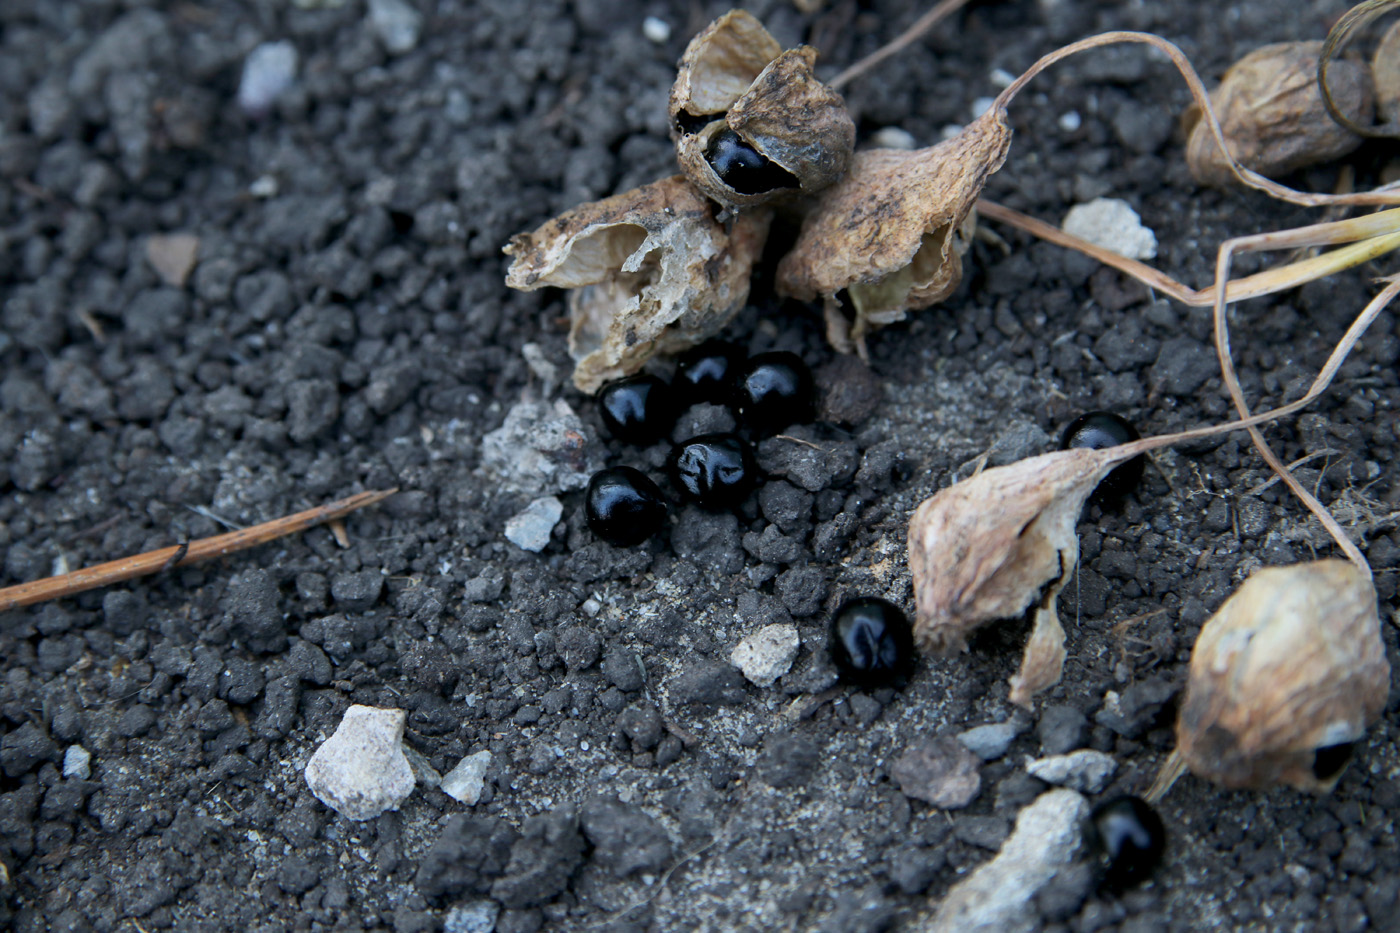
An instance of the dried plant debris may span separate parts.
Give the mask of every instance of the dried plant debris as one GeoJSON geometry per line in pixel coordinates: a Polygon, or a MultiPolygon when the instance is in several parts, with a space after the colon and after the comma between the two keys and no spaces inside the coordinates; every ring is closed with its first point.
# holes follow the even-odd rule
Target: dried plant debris
{"type": "Polygon", "coordinates": [[[1336,783],[1355,743],[1380,714],[1387,700],[1390,670],[1380,635],[1376,592],[1367,572],[1348,562],[1330,559],[1256,571],[1203,627],[1192,652],[1188,686],[1177,729],[1178,753],[1192,773],[1226,787],[1261,789],[1282,783],[1313,792],[1328,792],[1336,783]]]}
{"type": "MultiPolygon", "coordinates": [[[[1322,41],[1281,43],[1265,46],[1242,58],[1226,72],[1219,87],[1209,97],[1233,157],[1244,166],[1272,178],[1346,155],[1358,147],[1363,139],[1331,119],[1316,81],[1322,41]]],[[[1368,69],[1361,63],[1345,60],[1331,62],[1327,83],[1334,103],[1340,113],[1357,124],[1370,124],[1374,107],[1372,81],[1368,69]]],[[[1192,175],[1199,183],[1221,187],[1232,185],[1237,180],[1199,109],[1193,107],[1186,117],[1189,135],[1186,157],[1192,175]]]]}
{"type": "Polygon", "coordinates": [[[692,40],[683,56],[670,96],[669,117],[682,171],[707,195],[728,208],[747,208],[800,192],[808,195],[823,190],[844,175],[851,161],[856,131],[841,96],[817,80],[813,72],[817,51],[805,46],[785,51],[750,13],[734,9],[718,19],[692,40]]]}
{"type": "Polygon", "coordinates": [[[514,236],[504,251],[514,259],[507,273],[507,285],[527,291],[550,285],[570,289],[570,350],[576,362],[573,381],[580,390],[592,393],[607,381],[637,372],[654,353],[677,353],[703,341],[723,328],[746,301],[753,264],[761,254],[771,216],[767,210],[749,211],[726,226],[716,219],[717,209],[679,175],[578,207],[528,233],[514,236]]]}
{"type": "Polygon", "coordinates": [[[965,649],[969,635],[985,624],[1034,612],[1034,627],[1019,670],[1011,684],[1011,702],[1028,706],[1037,693],[1059,682],[1065,653],[1064,635],[1055,610],[1055,599],[1074,571],[1079,556],[1075,526],[1086,500],[1107,473],[1131,456],[1118,447],[1101,450],[1073,449],[1035,457],[985,471],[937,493],[917,507],[909,528],[909,559],[916,603],[915,639],[920,650],[946,656],[965,649]]]}
{"type": "Polygon", "coordinates": [[[974,206],[987,178],[1001,167],[1007,155],[1011,134],[1003,107],[995,105],[956,136],[933,147],[915,151],[879,149],[858,153],[847,177],[824,193],[805,219],[794,247],[779,263],[777,281],[780,292],[806,302],[821,297],[826,305],[828,338],[836,349],[849,353],[869,331],[904,319],[906,310],[921,309],[945,300],[957,287],[962,277],[961,255],[967,250],[975,224],[974,206]],[[846,320],[838,297],[846,294],[855,320],[846,320]]]}

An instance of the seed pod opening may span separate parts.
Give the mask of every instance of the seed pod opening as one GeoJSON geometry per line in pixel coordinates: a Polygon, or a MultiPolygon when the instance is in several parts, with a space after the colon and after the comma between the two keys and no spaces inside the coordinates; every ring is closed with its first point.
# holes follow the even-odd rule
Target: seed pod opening
{"type": "Polygon", "coordinates": [[[1331,790],[1343,771],[1353,745],[1380,715],[1388,695],[1390,669],[1381,640],[1376,591],[1366,573],[1347,561],[1331,559],[1284,567],[1265,568],[1252,574],[1203,627],[1192,653],[1188,685],[1177,728],[1178,753],[1193,773],[1225,787],[1261,789],[1283,783],[1320,794],[1331,790]]]}
{"type": "Polygon", "coordinates": [[[924,308],[946,299],[962,280],[962,258],[976,225],[973,207],[988,177],[1004,164],[1011,136],[1003,108],[993,107],[953,138],[929,148],[915,151],[880,149],[858,153],[847,176],[822,195],[805,219],[794,247],[779,263],[776,285],[781,293],[805,301],[823,298],[827,309],[828,338],[837,349],[848,353],[870,331],[905,318],[906,311],[924,308]],[[855,320],[847,321],[841,311],[839,293],[848,295],[855,320]]]}
{"type": "Polygon", "coordinates": [[[1034,609],[1035,623],[1019,672],[1012,681],[1011,702],[1028,706],[1035,694],[1059,682],[1064,658],[1064,635],[1055,610],[1055,599],[1075,570],[1079,551],[1075,526],[1086,499],[1109,471],[1129,457],[1111,448],[1102,450],[1072,449],[1030,458],[1006,466],[988,469],[941,491],[918,506],[909,527],[909,559],[916,603],[915,640],[920,649],[945,656],[966,649],[967,639],[976,629],[996,620],[1017,618],[1034,609]]]}
{"type": "Polygon", "coordinates": [[[530,233],[514,236],[504,251],[514,259],[507,273],[507,285],[527,291],[550,285],[570,289],[570,350],[576,361],[573,383],[582,391],[593,393],[605,382],[637,372],[654,353],[676,353],[702,342],[722,329],[746,301],[753,264],[761,254],[770,218],[768,210],[747,212],[727,226],[716,220],[716,208],[679,175],[573,209],[530,233]]]}
{"type": "MultiPolygon", "coordinates": [[[[1276,178],[1305,167],[1345,156],[1359,146],[1363,139],[1335,122],[1329,115],[1317,85],[1317,71],[1322,41],[1280,43],[1261,47],[1238,61],[1226,73],[1209,97],[1231,154],[1240,164],[1263,175],[1276,178]]],[[[1225,188],[1236,180],[1209,127],[1194,107],[1185,117],[1189,135],[1186,156],[1191,175],[1202,184],[1225,188]]],[[[1342,114],[1362,126],[1371,123],[1374,104],[1369,70],[1358,62],[1341,60],[1330,63],[1328,83],[1334,102],[1342,114]]]]}
{"type": "Polygon", "coordinates": [[[670,123],[683,173],[706,194],[727,208],[747,208],[800,192],[810,194],[828,187],[847,171],[854,145],[855,129],[841,96],[817,80],[813,71],[817,52],[808,46],[785,51],[750,13],[732,9],[691,41],[680,63],[669,104],[670,123]]]}

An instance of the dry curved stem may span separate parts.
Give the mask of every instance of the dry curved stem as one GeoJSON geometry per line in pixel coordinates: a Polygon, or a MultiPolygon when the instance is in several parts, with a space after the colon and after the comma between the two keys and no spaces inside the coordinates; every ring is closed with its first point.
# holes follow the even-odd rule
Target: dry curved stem
{"type": "Polygon", "coordinates": [[[909,46],[921,38],[938,23],[967,4],[970,0],[942,0],[917,20],[898,37],[845,69],[826,85],[834,90],[838,90],[843,86],[909,46]]]}
{"type": "Polygon", "coordinates": [[[1332,96],[1328,81],[1328,73],[1332,62],[1345,50],[1357,33],[1385,13],[1400,8],[1400,0],[1366,0],[1349,9],[1329,31],[1318,60],[1317,82],[1325,106],[1333,121],[1356,135],[1369,138],[1400,138],[1400,122],[1391,122],[1374,126],[1362,126],[1342,112],[1332,96]]]}
{"type": "Polygon", "coordinates": [[[220,557],[308,529],[321,524],[335,521],[354,511],[383,500],[394,494],[397,489],[364,492],[328,504],[239,530],[133,556],[28,583],[0,589],[0,612],[32,605],[214,558],[220,557]]]}
{"type": "Polygon", "coordinates": [[[1302,192],[1274,181],[1241,165],[1231,154],[1208,94],[1199,76],[1184,54],[1176,45],[1154,34],[1126,31],[1100,34],[1064,46],[1042,57],[997,96],[995,106],[1005,107],[1033,78],[1050,66],[1077,53],[1102,46],[1120,43],[1137,43],[1149,45],[1164,53],[1179,71],[1224,157],[1232,174],[1243,184],[1284,201],[1305,206],[1318,206],[1334,204],[1361,205],[1400,205],[1400,183],[1381,186],[1370,191],[1336,194],[1302,192]]]}

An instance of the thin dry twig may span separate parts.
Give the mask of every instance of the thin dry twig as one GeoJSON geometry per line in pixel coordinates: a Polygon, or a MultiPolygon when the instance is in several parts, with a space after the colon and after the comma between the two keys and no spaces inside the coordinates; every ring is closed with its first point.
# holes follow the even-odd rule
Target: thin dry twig
{"type": "Polygon", "coordinates": [[[916,21],[898,37],[852,65],[846,68],[826,85],[834,90],[838,90],[843,86],[918,40],[942,20],[967,4],[968,0],[942,0],[916,21]]]}
{"type": "Polygon", "coordinates": [[[394,494],[397,489],[364,492],[318,507],[239,530],[129,557],[28,583],[0,589],[0,612],[25,607],[170,569],[224,556],[332,521],[359,509],[381,501],[394,494]]]}

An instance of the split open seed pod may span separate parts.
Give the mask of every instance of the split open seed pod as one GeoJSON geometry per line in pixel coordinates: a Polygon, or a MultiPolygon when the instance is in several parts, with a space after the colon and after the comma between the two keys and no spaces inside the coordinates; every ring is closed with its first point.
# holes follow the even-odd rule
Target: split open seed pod
{"type": "MultiPolygon", "coordinates": [[[[1219,87],[1210,93],[1211,104],[1233,156],[1243,166],[1275,179],[1304,167],[1340,158],[1357,148],[1363,139],[1331,119],[1317,84],[1318,61],[1324,44],[1319,41],[1279,43],[1262,47],[1236,62],[1225,74],[1219,87]]],[[[1361,63],[1341,59],[1329,65],[1328,85],[1338,112],[1361,126],[1371,123],[1374,105],[1370,71],[1361,63]]],[[[1209,127],[1195,107],[1185,117],[1189,135],[1186,156],[1191,175],[1202,184],[1225,188],[1236,180],[1209,127]]]]}
{"type": "Polygon", "coordinates": [[[823,194],[804,221],[795,245],[779,264],[776,284],[781,293],[804,301],[825,300],[828,338],[837,350],[849,353],[869,331],[903,319],[907,310],[926,308],[947,298],[962,280],[962,258],[976,224],[973,207],[988,177],[1003,165],[1012,138],[1004,109],[997,104],[957,135],[933,147],[914,151],[879,149],[858,153],[847,176],[823,194]],[[839,306],[841,293],[848,295],[854,319],[848,321],[839,306]]]}
{"type": "Polygon", "coordinates": [[[1383,120],[1393,123],[1400,122],[1400,20],[1396,20],[1384,33],[1373,55],[1371,66],[1376,96],[1376,109],[1383,120]]]}
{"type": "Polygon", "coordinates": [[[1018,618],[1034,610],[1034,627],[1018,673],[1011,681],[1011,701],[1027,707],[1035,695],[1059,681],[1065,656],[1064,633],[1054,608],[1057,595],[1075,571],[1079,550],[1075,526],[1086,500],[1107,473],[1136,454],[1119,448],[1093,450],[1077,448],[1038,456],[982,472],[937,493],[919,506],[910,522],[908,548],[916,604],[915,639],[920,650],[946,656],[965,649],[970,634],[996,620],[1018,618]]]}
{"type": "Polygon", "coordinates": [[[812,194],[829,186],[847,172],[854,146],[855,128],[841,96],[817,80],[813,71],[817,52],[805,46],[785,51],[750,13],[734,9],[718,19],[692,40],[682,58],[670,98],[669,115],[680,164],[687,177],[708,196],[728,208],[747,208],[797,193],[812,194]]]}
{"type": "Polygon", "coordinates": [[[571,290],[569,347],[576,363],[573,379],[580,391],[594,392],[605,382],[637,372],[654,353],[676,353],[702,342],[722,329],[746,301],[753,264],[761,254],[771,216],[767,210],[749,211],[726,226],[715,219],[717,208],[679,175],[575,208],[530,233],[515,235],[503,251],[514,258],[507,275],[508,286],[527,291],[550,285],[571,290]]]}
{"type": "Polygon", "coordinates": [[[1321,794],[1335,786],[1355,744],[1380,714],[1387,700],[1390,670],[1380,636],[1376,592],[1368,575],[1350,562],[1332,559],[1255,571],[1204,626],[1192,652],[1188,685],[1177,728],[1177,753],[1194,774],[1226,787],[1262,789],[1282,783],[1321,794]]]}

